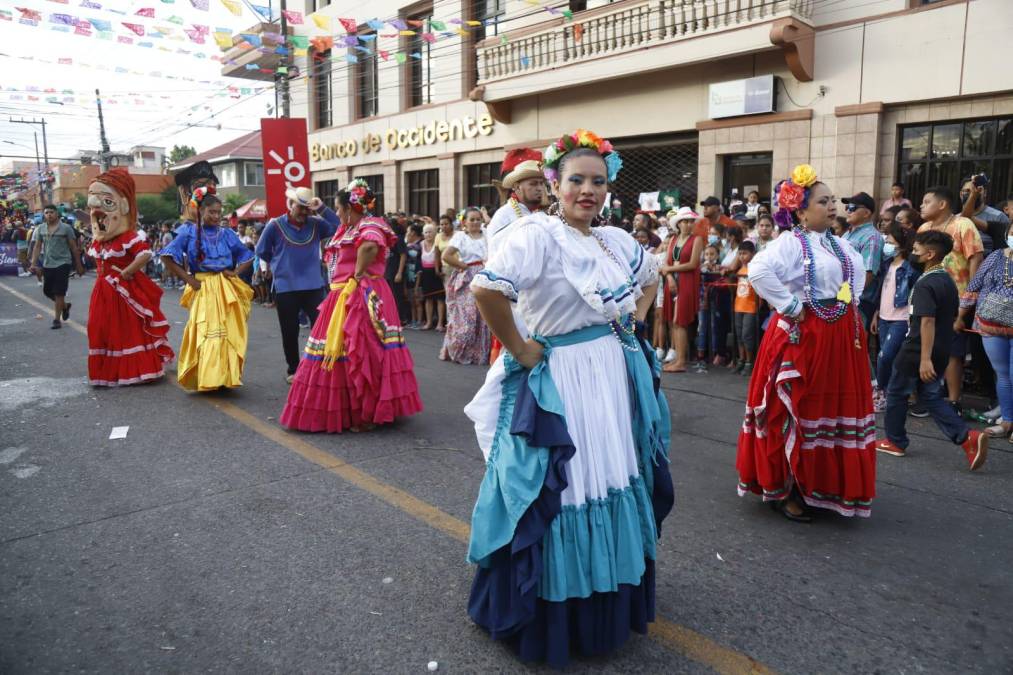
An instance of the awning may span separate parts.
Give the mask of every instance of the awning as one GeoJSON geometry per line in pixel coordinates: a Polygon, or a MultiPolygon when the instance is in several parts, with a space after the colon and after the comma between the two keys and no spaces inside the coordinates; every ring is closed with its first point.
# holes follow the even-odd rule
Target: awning
{"type": "Polygon", "coordinates": [[[267,205],[265,200],[261,199],[254,199],[244,205],[236,210],[236,216],[238,220],[258,220],[262,221],[267,219],[267,205]]]}

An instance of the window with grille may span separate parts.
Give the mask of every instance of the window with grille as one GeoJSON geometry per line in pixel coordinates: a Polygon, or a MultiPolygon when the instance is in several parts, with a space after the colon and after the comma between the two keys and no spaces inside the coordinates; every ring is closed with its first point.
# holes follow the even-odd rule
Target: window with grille
{"type": "Polygon", "coordinates": [[[618,198],[622,203],[623,216],[630,219],[639,207],[639,194],[657,192],[678,193],[679,204],[697,207],[698,159],[698,145],[696,133],[656,138],[638,138],[612,139],[613,145],[620,153],[623,163],[616,180],[609,187],[613,200],[618,198]]]}
{"type": "Polygon", "coordinates": [[[906,197],[915,205],[920,204],[925,191],[930,187],[944,185],[958,191],[963,178],[984,172],[989,178],[988,199],[993,205],[1013,194],[1013,116],[972,120],[941,122],[900,127],[898,131],[897,179],[904,184],[906,197]]]}
{"type": "Polygon", "coordinates": [[[500,167],[499,163],[484,163],[464,166],[467,189],[467,205],[479,207],[485,206],[491,215],[499,206],[499,192],[492,183],[492,179],[498,179],[500,167]]]}
{"type": "Polygon", "coordinates": [[[336,207],[335,199],[339,188],[337,180],[327,180],[325,181],[318,181],[314,183],[314,195],[319,198],[327,207],[334,208],[336,207]]]}
{"type": "Polygon", "coordinates": [[[333,90],[332,73],[331,50],[319,52],[313,52],[311,60],[311,72],[313,83],[313,92],[315,119],[315,128],[319,129],[333,126],[333,90]]]}
{"type": "Polygon", "coordinates": [[[248,186],[264,186],[263,167],[261,162],[244,162],[244,184],[248,186]]]}
{"type": "Polygon", "coordinates": [[[384,178],[382,174],[374,175],[357,176],[365,181],[375,196],[376,202],[373,211],[373,215],[381,215],[385,213],[383,196],[384,188],[384,178]]]}
{"type": "Polygon", "coordinates": [[[407,90],[406,103],[410,108],[431,103],[433,99],[431,44],[422,37],[425,32],[433,30],[429,24],[432,17],[432,7],[409,15],[405,19],[413,28],[415,34],[406,39],[408,58],[405,65],[406,69],[407,90]]]}
{"type": "Polygon", "coordinates": [[[429,216],[435,219],[439,218],[439,169],[430,169],[426,170],[405,172],[407,187],[409,213],[419,215],[429,216]]]}
{"type": "Polygon", "coordinates": [[[378,58],[376,50],[369,53],[359,53],[358,61],[355,65],[355,76],[353,81],[356,88],[355,95],[356,105],[355,118],[363,118],[378,115],[379,86],[378,69],[378,58]]]}
{"type": "Polygon", "coordinates": [[[471,91],[477,84],[479,78],[478,67],[478,60],[475,54],[475,46],[487,37],[499,33],[499,20],[505,13],[506,0],[474,0],[471,9],[471,18],[483,23],[469,31],[469,48],[465,50],[463,69],[468,75],[464,90],[465,94],[471,91]]]}

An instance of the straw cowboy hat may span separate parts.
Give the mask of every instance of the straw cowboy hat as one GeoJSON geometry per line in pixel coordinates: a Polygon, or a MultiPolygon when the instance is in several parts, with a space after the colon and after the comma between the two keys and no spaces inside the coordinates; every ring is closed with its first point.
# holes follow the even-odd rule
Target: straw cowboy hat
{"type": "Polygon", "coordinates": [[[312,190],[306,187],[290,187],[285,191],[286,198],[291,201],[302,206],[311,207],[315,198],[312,190]]]}

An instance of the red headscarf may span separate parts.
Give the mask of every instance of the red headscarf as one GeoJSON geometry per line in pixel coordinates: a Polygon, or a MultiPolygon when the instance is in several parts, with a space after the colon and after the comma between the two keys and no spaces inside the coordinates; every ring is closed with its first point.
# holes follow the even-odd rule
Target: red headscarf
{"type": "Polygon", "coordinates": [[[129,219],[131,228],[136,228],[138,219],[136,200],[136,189],[135,182],[127,169],[119,167],[110,169],[111,170],[96,177],[95,181],[100,182],[114,189],[122,196],[127,199],[129,206],[129,219]]]}

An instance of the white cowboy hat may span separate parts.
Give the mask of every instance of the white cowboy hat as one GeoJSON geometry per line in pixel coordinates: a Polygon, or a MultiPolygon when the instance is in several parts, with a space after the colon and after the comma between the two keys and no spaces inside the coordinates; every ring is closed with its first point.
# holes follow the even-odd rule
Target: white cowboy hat
{"type": "Polygon", "coordinates": [[[304,187],[296,187],[292,188],[288,188],[285,193],[287,199],[303,206],[309,207],[314,199],[314,195],[311,189],[304,187]]]}
{"type": "Polygon", "coordinates": [[[670,223],[678,223],[679,221],[688,219],[695,220],[701,217],[688,206],[682,206],[677,211],[673,209],[674,210],[669,211],[667,215],[670,223]]]}

